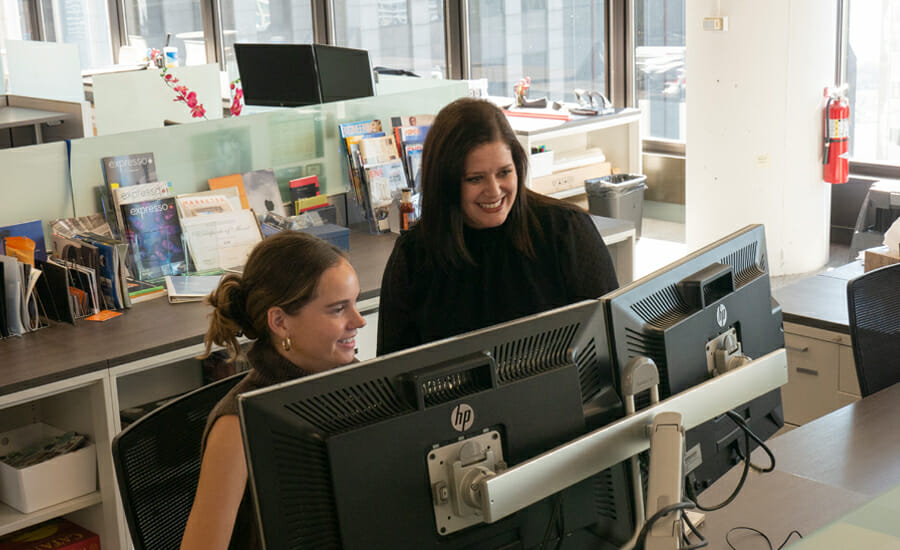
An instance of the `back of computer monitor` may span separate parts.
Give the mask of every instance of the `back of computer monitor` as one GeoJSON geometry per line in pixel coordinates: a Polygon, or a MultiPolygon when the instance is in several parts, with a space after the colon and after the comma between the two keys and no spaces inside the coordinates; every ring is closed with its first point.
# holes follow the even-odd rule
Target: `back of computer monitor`
{"type": "Polygon", "coordinates": [[[314,46],[319,80],[319,87],[323,103],[373,96],[375,93],[372,70],[368,51],[343,47],[315,44],[314,46]]]}
{"type": "Polygon", "coordinates": [[[245,104],[252,105],[292,107],[322,103],[317,73],[315,53],[311,44],[265,44],[235,43],[234,48],[243,91],[245,104]]]}
{"type": "Polygon", "coordinates": [[[622,464],[492,524],[479,523],[459,526],[439,509],[442,490],[430,477],[436,464],[439,471],[455,465],[442,453],[460,443],[469,445],[488,437],[479,447],[501,456],[509,467],[582,434],[586,428],[585,410],[611,419],[622,414],[621,402],[612,387],[604,318],[597,301],[589,301],[381,357],[374,360],[241,396],[239,401],[250,479],[267,548],[443,548],[448,550],[540,547],[543,541],[566,541],[564,548],[618,548],[631,534],[633,503],[622,464]]]}
{"type": "MultiPolygon", "coordinates": [[[[656,363],[660,376],[661,398],[684,391],[741,362],[737,353],[725,353],[732,342],[741,344],[740,354],[755,359],[784,346],[781,308],[771,297],[764,229],[760,224],[740,230],[602,298],[608,314],[613,359],[620,373],[630,359],[639,356],[649,357],[656,363]]],[[[745,453],[743,433],[729,417],[721,416],[691,430],[686,435],[685,471],[695,491],[699,492],[724,474],[745,453]]],[[[760,438],[767,439],[784,425],[780,390],[775,390],[737,408],[760,438]]],[[[635,398],[639,409],[648,404],[647,394],[635,398]]]]}

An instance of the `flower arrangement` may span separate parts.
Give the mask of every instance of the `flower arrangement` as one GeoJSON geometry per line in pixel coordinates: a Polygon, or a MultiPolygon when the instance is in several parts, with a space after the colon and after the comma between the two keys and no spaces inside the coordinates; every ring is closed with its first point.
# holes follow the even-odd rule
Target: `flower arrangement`
{"type": "Polygon", "coordinates": [[[232,116],[240,116],[243,106],[243,95],[242,88],[240,84],[240,80],[239,78],[231,82],[230,86],[232,97],[232,102],[230,108],[230,112],[232,116]]]}
{"type": "Polygon", "coordinates": [[[185,103],[191,111],[192,118],[201,118],[206,119],[206,111],[203,105],[199,103],[195,92],[191,91],[184,85],[172,74],[168,73],[168,67],[165,66],[165,62],[161,51],[157,49],[152,49],[150,55],[151,64],[155,65],[161,69],[160,75],[168,87],[172,88],[176,93],[176,98],[172,101],[180,101],[185,103]]]}

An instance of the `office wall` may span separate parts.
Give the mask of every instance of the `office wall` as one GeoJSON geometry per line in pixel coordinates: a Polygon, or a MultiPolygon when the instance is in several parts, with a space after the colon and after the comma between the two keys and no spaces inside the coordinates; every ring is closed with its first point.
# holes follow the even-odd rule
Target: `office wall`
{"type": "Polygon", "coordinates": [[[752,3],[735,0],[692,0],[686,3],[687,76],[689,97],[687,102],[686,221],[686,241],[691,251],[749,223],[765,223],[770,268],[773,275],[809,272],[827,263],[829,248],[830,187],[822,181],[821,151],[823,88],[833,82],[836,27],[836,0],[758,0],[752,3]],[[702,18],[719,14],[729,17],[727,32],[702,31],[702,18]]]}

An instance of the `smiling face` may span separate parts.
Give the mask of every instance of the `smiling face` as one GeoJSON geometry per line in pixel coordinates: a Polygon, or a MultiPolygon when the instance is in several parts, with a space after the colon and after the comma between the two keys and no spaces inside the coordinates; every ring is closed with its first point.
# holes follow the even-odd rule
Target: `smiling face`
{"type": "Polygon", "coordinates": [[[461,186],[461,207],[466,225],[478,229],[497,227],[504,223],[516,199],[517,193],[517,174],[510,148],[505,142],[497,141],[481,145],[471,150],[466,157],[461,186]]]}
{"type": "Polygon", "coordinates": [[[355,306],[359,295],[359,284],[355,271],[346,260],[341,259],[339,263],[323,272],[318,282],[313,298],[293,314],[287,314],[279,307],[270,308],[269,323],[276,339],[274,344],[280,353],[293,363],[308,372],[320,372],[349,363],[354,359],[357,333],[366,323],[355,306]],[[288,337],[291,341],[291,349],[285,352],[281,346],[281,341],[288,337]]]}

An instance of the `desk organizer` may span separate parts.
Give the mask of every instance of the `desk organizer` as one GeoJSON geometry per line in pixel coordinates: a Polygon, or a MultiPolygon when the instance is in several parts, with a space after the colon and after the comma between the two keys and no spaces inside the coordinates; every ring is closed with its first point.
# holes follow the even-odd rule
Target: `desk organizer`
{"type": "MultiPolygon", "coordinates": [[[[97,473],[96,446],[90,442],[87,446],[28,467],[16,469],[0,461],[0,500],[23,513],[28,513],[72,499],[95,491],[97,486],[97,473]]],[[[43,423],[34,423],[0,434],[0,455],[4,456],[37,443],[46,438],[61,435],[63,431],[43,423]]]]}

